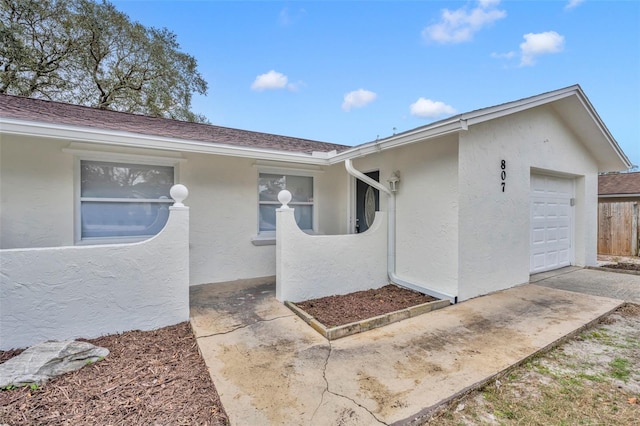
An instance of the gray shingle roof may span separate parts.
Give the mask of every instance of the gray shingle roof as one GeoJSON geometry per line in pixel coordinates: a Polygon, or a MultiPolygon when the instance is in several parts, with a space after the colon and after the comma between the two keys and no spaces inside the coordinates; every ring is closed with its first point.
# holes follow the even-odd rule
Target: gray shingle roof
{"type": "Polygon", "coordinates": [[[640,172],[635,172],[633,173],[616,173],[600,175],[598,179],[598,191],[599,195],[628,194],[640,194],[640,172]]]}
{"type": "Polygon", "coordinates": [[[41,122],[128,132],[154,136],[220,144],[231,146],[248,147],[310,154],[314,151],[327,152],[335,150],[339,152],[348,149],[348,146],[297,138],[205,124],[195,123],[92,108],[58,102],[7,95],[0,95],[0,117],[41,122]]]}

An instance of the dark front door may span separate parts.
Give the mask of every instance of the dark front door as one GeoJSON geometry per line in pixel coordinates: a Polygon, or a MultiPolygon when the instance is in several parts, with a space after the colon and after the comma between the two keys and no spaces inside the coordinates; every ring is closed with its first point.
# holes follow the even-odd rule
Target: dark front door
{"type": "MultiPolygon", "coordinates": [[[[356,181],[356,233],[365,232],[373,222],[375,214],[375,212],[379,210],[379,191],[358,179],[356,181]]],[[[379,182],[379,171],[373,171],[368,173],[365,173],[365,175],[379,182]]]]}

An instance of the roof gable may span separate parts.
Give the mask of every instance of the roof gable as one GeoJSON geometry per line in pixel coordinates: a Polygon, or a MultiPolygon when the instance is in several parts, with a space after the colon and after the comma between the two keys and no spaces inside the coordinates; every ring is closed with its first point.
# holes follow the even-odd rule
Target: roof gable
{"type": "Polygon", "coordinates": [[[131,133],[168,138],[189,140],[217,144],[310,154],[315,151],[321,152],[342,151],[350,147],[342,145],[284,136],[198,123],[188,122],[99,109],[51,101],[7,95],[0,95],[0,117],[62,125],[76,126],[131,133]]]}
{"type": "Polygon", "coordinates": [[[476,110],[454,116],[380,140],[357,146],[345,152],[338,154],[338,157],[349,157],[352,152],[362,155],[413,143],[420,142],[447,134],[465,131],[471,126],[545,105],[551,107],[554,111],[586,147],[596,161],[600,172],[626,170],[632,165],[593,107],[579,85],[569,87],[506,103],[476,110]]]}

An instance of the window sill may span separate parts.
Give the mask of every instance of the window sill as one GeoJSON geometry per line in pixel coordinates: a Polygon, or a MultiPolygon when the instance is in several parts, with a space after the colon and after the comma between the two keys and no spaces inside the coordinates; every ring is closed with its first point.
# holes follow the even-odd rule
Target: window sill
{"type": "Polygon", "coordinates": [[[251,241],[254,246],[259,246],[274,245],[276,244],[276,240],[275,233],[271,235],[258,235],[251,237],[251,241]]]}
{"type": "MultiPolygon", "coordinates": [[[[276,245],[276,239],[275,232],[271,233],[259,234],[251,238],[251,243],[255,246],[276,245]]],[[[305,230],[301,230],[306,234],[311,235],[323,235],[319,233],[309,229],[305,230]]]]}

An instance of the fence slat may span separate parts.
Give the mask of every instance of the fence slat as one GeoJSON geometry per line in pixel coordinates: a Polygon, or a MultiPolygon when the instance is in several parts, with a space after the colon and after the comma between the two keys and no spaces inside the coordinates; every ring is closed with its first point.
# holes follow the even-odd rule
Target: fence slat
{"type": "Polygon", "coordinates": [[[598,253],[606,255],[618,255],[623,256],[638,255],[638,203],[633,201],[626,201],[622,202],[600,202],[598,207],[598,253]]]}

